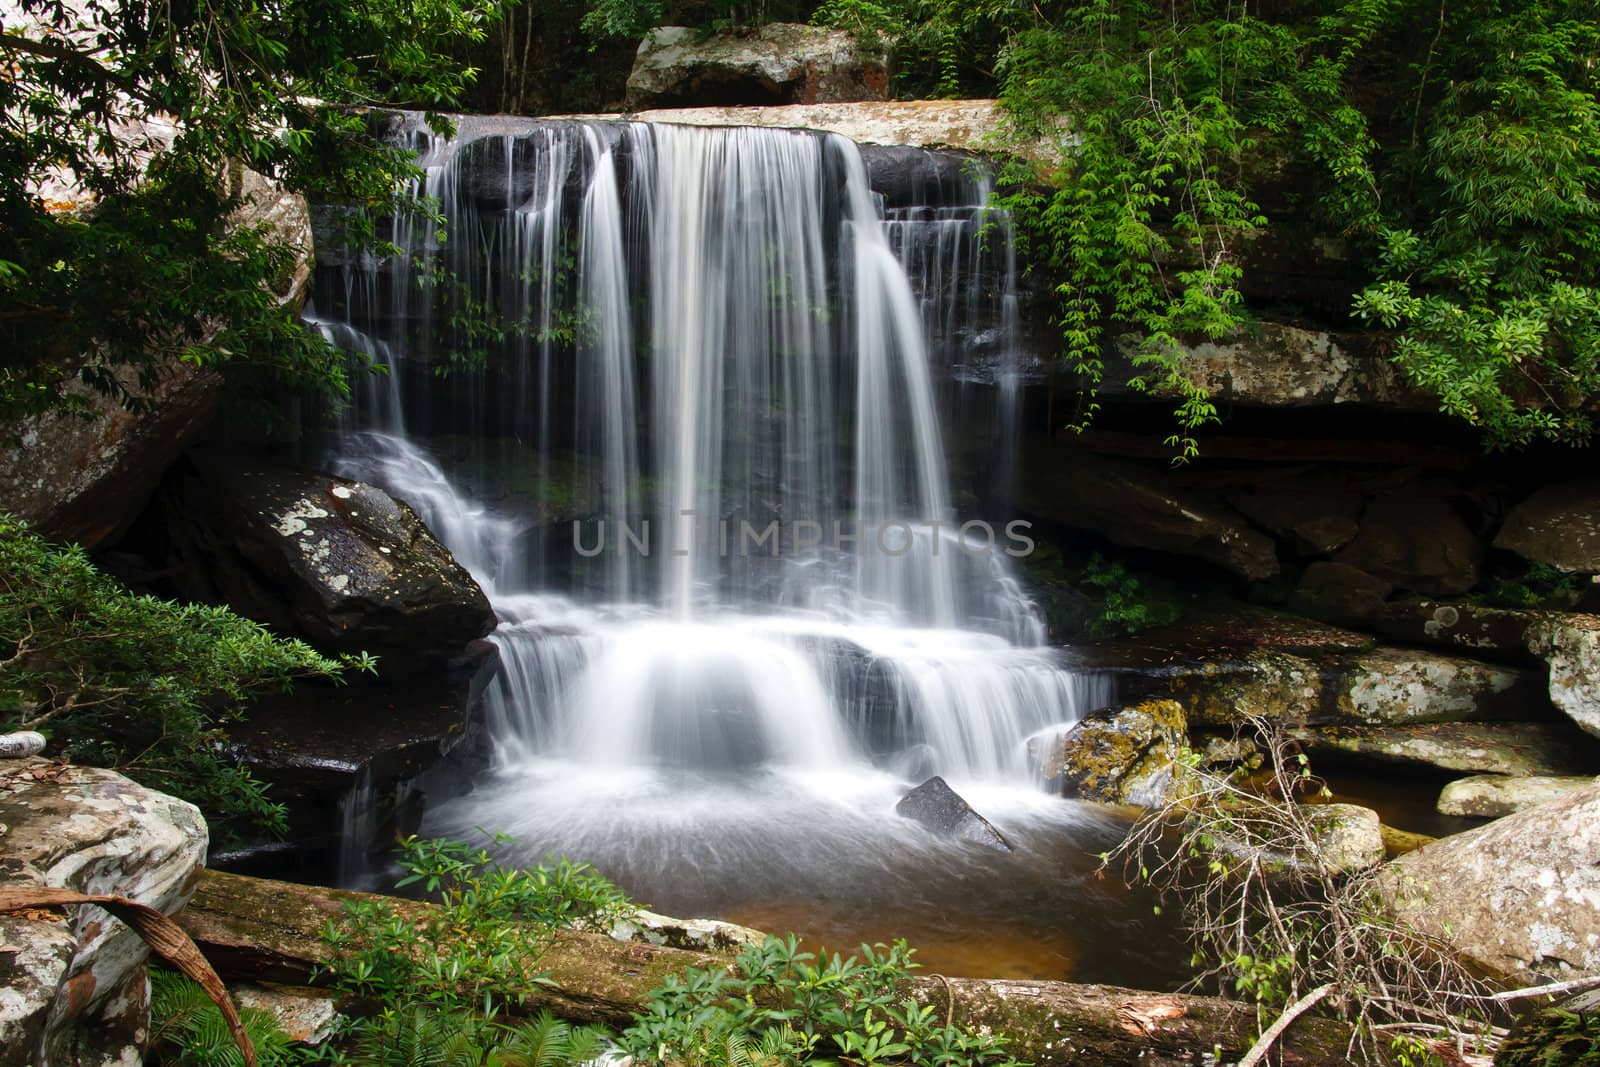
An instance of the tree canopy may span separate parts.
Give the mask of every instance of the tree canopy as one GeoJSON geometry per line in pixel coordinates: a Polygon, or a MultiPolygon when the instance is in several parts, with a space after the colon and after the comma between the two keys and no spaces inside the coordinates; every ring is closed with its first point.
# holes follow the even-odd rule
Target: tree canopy
{"type": "Polygon", "coordinates": [[[84,403],[60,386],[76,378],[132,404],[167,359],[249,368],[302,384],[343,389],[344,358],[296,321],[260,283],[283,272],[292,253],[265,227],[229,227],[240,202],[239,182],[226,180],[229,166],[246,166],[297,192],[364,205],[388,205],[414,167],[407,151],[372,139],[358,110],[324,105],[400,104],[435,112],[454,105],[477,73],[453,59],[451,50],[482,38],[509,0],[293,0],[266,5],[136,0],[17,0],[0,19],[0,279],[0,417],[84,403]]]}

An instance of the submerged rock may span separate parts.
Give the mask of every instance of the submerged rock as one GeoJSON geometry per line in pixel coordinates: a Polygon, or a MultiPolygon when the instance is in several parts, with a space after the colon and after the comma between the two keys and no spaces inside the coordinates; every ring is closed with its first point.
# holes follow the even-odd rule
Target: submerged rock
{"type": "Polygon", "coordinates": [[[1525,559],[1569,572],[1592,574],[1600,573],[1600,481],[1584,480],[1545,486],[1514,507],[1506,519],[1494,541],[1494,547],[1513,552],[1525,559]]]}
{"type": "Polygon", "coordinates": [[[900,800],[895,809],[898,815],[916,822],[938,834],[963,840],[1002,852],[1012,852],[1012,847],[1000,831],[976,811],[938,775],[922,783],[900,800]]]}
{"type": "Polygon", "coordinates": [[[1314,757],[1321,755],[1381,766],[1523,776],[1555,776],[1600,771],[1600,747],[1563,723],[1523,723],[1456,723],[1369,727],[1290,727],[1289,736],[1305,745],[1314,757]]]}
{"type": "Polygon", "coordinates": [[[1533,985],[1545,980],[1600,974],[1600,784],[1592,784],[1563,798],[1504,817],[1483,827],[1442,839],[1392,862],[1383,874],[1389,910],[1421,932],[1441,939],[1485,971],[1533,985]]]}
{"type": "Polygon", "coordinates": [[[1501,775],[1477,775],[1450,782],[1442,790],[1435,808],[1444,815],[1490,818],[1498,818],[1560,798],[1594,784],[1595,779],[1588,776],[1553,777],[1543,776],[1512,777],[1501,775]]]}
{"type": "Polygon", "coordinates": [[[724,32],[707,35],[685,26],[662,26],[650,32],[641,43],[626,86],[629,109],[732,105],[812,104],[884,100],[888,94],[887,55],[880,49],[863,45],[857,37],[845,31],[792,23],[768,23],[750,32],[724,32]]]}
{"type": "Polygon", "coordinates": [[[1187,723],[1183,707],[1174,700],[1155,700],[1136,705],[1106,708],[1093,713],[1064,733],[1037,737],[1029,742],[1029,753],[1047,786],[1064,796],[1096,801],[1152,806],[1160,803],[1173,785],[1177,757],[1187,743],[1187,723]]]}
{"type": "MultiPolygon", "coordinates": [[[[29,758],[0,763],[0,825],[5,848],[0,858],[0,880],[12,887],[47,887],[126,897],[171,915],[188,903],[204,866],[208,838],[205,822],[195,806],[136,784],[114,772],[29,758]]],[[[87,1064],[139,1062],[148,1025],[147,946],[137,933],[96,907],[72,907],[63,921],[38,921],[13,915],[3,919],[4,944],[15,952],[0,955],[0,973],[10,994],[0,998],[0,1064],[87,1064]]]]}
{"type": "Polygon", "coordinates": [[[181,561],[178,584],[189,600],[224,603],[242,614],[331,652],[367,651],[379,657],[379,676],[389,678],[437,670],[464,659],[468,644],[492,631],[497,619],[482,590],[408,507],[374,486],[325,474],[240,459],[199,460],[191,474],[179,477],[169,502],[169,527],[181,561]]]}

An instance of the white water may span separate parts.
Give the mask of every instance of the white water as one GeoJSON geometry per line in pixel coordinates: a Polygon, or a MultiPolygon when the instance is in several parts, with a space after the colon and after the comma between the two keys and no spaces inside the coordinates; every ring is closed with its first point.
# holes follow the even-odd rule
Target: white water
{"type": "MultiPolygon", "coordinates": [[[[918,863],[957,850],[891,814],[903,789],[937,772],[1011,832],[1079,818],[1034,789],[1023,747],[1030,734],[1074,720],[1109,697],[1103,682],[1062,669],[1007,555],[964,552],[951,496],[940,401],[956,331],[978,332],[980,285],[989,284],[990,332],[1015,329],[1014,279],[981,276],[977,228],[993,218],[979,206],[882,219],[856,146],[840,138],[787,131],[548,122],[440,143],[419,139],[428,173],[420,190],[439,199],[453,235],[443,246],[423,230],[396,231],[409,255],[392,264],[357,263],[317,295],[322,329],[396,372],[365,384],[334,460],[340,473],[378,483],[408,501],[488,591],[500,614],[500,669],[484,697],[496,773],[471,794],[430,811],[427,830],[459,835],[480,827],[519,835],[529,855],[564,850],[649,887],[654,879],[779,881],[918,863]],[[446,379],[419,396],[414,365],[475,343],[447,325],[458,315],[498,315],[509,331],[482,374],[446,379]],[[759,531],[773,519],[785,525],[779,552],[740,550],[742,522],[759,531]],[[466,292],[419,293],[417,279],[433,264],[454,270],[466,292]],[[568,526],[576,513],[591,545],[604,522],[607,548],[591,561],[572,553],[568,526]],[[650,526],[648,555],[623,539],[650,526]],[[884,552],[871,533],[901,523],[884,552]]],[[[1013,343],[1002,336],[992,395],[1009,427],[1018,373],[1013,343]]],[[[1008,441],[995,441],[992,462],[1003,469],[1008,441]]]]}

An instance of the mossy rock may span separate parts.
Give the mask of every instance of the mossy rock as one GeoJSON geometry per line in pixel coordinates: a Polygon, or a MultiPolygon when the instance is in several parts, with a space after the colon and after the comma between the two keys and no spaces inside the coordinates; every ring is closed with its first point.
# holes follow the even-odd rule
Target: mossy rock
{"type": "Polygon", "coordinates": [[[1110,707],[1093,713],[1062,734],[1035,738],[1028,748],[1046,784],[1064,796],[1110,803],[1152,805],[1164,798],[1173,782],[1177,756],[1187,742],[1187,719],[1182,705],[1173,700],[1155,700],[1135,705],[1110,707]]]}

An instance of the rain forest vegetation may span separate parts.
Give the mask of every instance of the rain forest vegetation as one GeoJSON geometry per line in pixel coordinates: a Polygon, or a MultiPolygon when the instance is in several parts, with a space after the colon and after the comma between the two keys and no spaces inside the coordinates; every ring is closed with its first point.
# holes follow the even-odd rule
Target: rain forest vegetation
{"type": "Polygon", "coordinates": [[[53,547],[16,519],[0,514],[0,728],[40,730],[49,739],[51,752],[76,762],[114,768],[141,782],[195,803],[207,816],[217,838],[248,831],[273,833],[284,829],[285,809],[268,798],[264,785],[226,753],[225,725],[239,718],[250,695],[308,678],[338,680],[349,668],[371,668],[371,659],[330,660],[301,642],[278,639],[261,626],[220,607],[182,604],[134,594],[95,568],[80,547],[53,547]]]}
{"type": "Polygon", "coordinates": [[[308,3],[171,5],[132,0],[21,0],[7,9],[0,31],[0,257],[0,417],[53,409],[90,410],[84,389],[64,389],[75,382],[134,406],[172,360],[227,368],[248,384],[267,379],[339,393],[346,388],[346,358],[296,321],[296,313],[262,283],[283,276],[294,254],[270,228],[227,225],[241,203],[241,165],[317,199],[390,209],[398,189],[416,173],[410,152],[370,137],[363,115],[328,104],[409,106],[426,110],[441,129],[440,110],[456,106],[477,72],[453,59],[450,50],[483,38],[508,0],[342,0],[308,3]]]}

